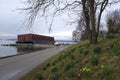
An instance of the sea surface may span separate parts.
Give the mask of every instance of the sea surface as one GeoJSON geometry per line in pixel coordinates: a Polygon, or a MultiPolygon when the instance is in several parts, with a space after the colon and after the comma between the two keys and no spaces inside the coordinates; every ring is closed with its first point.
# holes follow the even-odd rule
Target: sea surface
{"type": "MultiPolygon", "coordinates": [[[[28,46],[1,46],[3,44],[15,44],[15,40],[0,40],[0,54],[0,58],[8,56],[22,54],[29,53],[35,51],[42,50],[47,49],[42,47],[28,46]]],[[[75,44],[75,42],[71,41],[60,40],[56,40],[55,44],[75,44]]]]}
{"type": "Polygon", "coordinates": [[[3,57],[14,55],[22,54],[29,53],[35,51],[46,49],[46,48],[37,47],[31,46],[18,46],[20,47],[14,46],[1,46],[3,44],[15,44],[15,41],[9,40],[0,40],[0,54],[0,58],[3,57]]]}

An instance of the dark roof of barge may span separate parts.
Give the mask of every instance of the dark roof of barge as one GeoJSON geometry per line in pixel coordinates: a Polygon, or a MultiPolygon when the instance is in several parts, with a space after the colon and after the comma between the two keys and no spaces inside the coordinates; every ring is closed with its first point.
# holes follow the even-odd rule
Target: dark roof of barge
{"type": "Polygon", "coordinates": [[[55,38],[51,36],[42,35],[38,34],[29,33],[27,34],[20,34],[17,36],[22,35],[34,35],[46,37],[50,37],[55,38]]]}

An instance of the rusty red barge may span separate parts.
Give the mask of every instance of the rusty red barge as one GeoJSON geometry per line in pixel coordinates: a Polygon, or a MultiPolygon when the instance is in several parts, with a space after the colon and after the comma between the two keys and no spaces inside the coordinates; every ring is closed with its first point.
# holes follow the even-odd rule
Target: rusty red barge
{"type": "Polygon", "coordinates": [[[54,44],[55,42],[54,37],[46,36],[34,34],[23,34],[16,36],[18,37],[18,41],[15,43],[24,44],[54,44]]]}

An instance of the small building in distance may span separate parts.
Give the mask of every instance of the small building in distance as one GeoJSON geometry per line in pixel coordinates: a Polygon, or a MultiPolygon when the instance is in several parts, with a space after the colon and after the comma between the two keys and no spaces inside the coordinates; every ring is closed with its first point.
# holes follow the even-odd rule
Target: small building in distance
{"type": "Polygon", "coordinates": [[[46,36],[34,34],[23,34],[16,36],[18,37],[18,41],[15,43],[24,44],[50,44],[51,45],[52,43],[52,46],[55,42],[54,37],[46,36]]]}

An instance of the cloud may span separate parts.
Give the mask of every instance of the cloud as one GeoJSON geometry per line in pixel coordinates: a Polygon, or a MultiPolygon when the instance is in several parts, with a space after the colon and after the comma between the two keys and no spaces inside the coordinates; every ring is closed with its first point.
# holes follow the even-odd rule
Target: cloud
{"type": "Polygon", "coordinates": [[[17,39],[17,35],[9,33],[0,33],[0,39],[17,39]]]}
{"type": "Polygon", "coordinates": [[[15,37],[16,35],[15,34],[5,33],[0,33],[0,37],[7,37],[7,36],[11,37],[15,37]]]}
{"type": "Polygon", "coordinates": [[[72,31],[63,31],[65,32],[52,33],[48,35],[51,36],[55,37],[55,39],[66,40],[71,40],[72,38],[72,31]]]}

